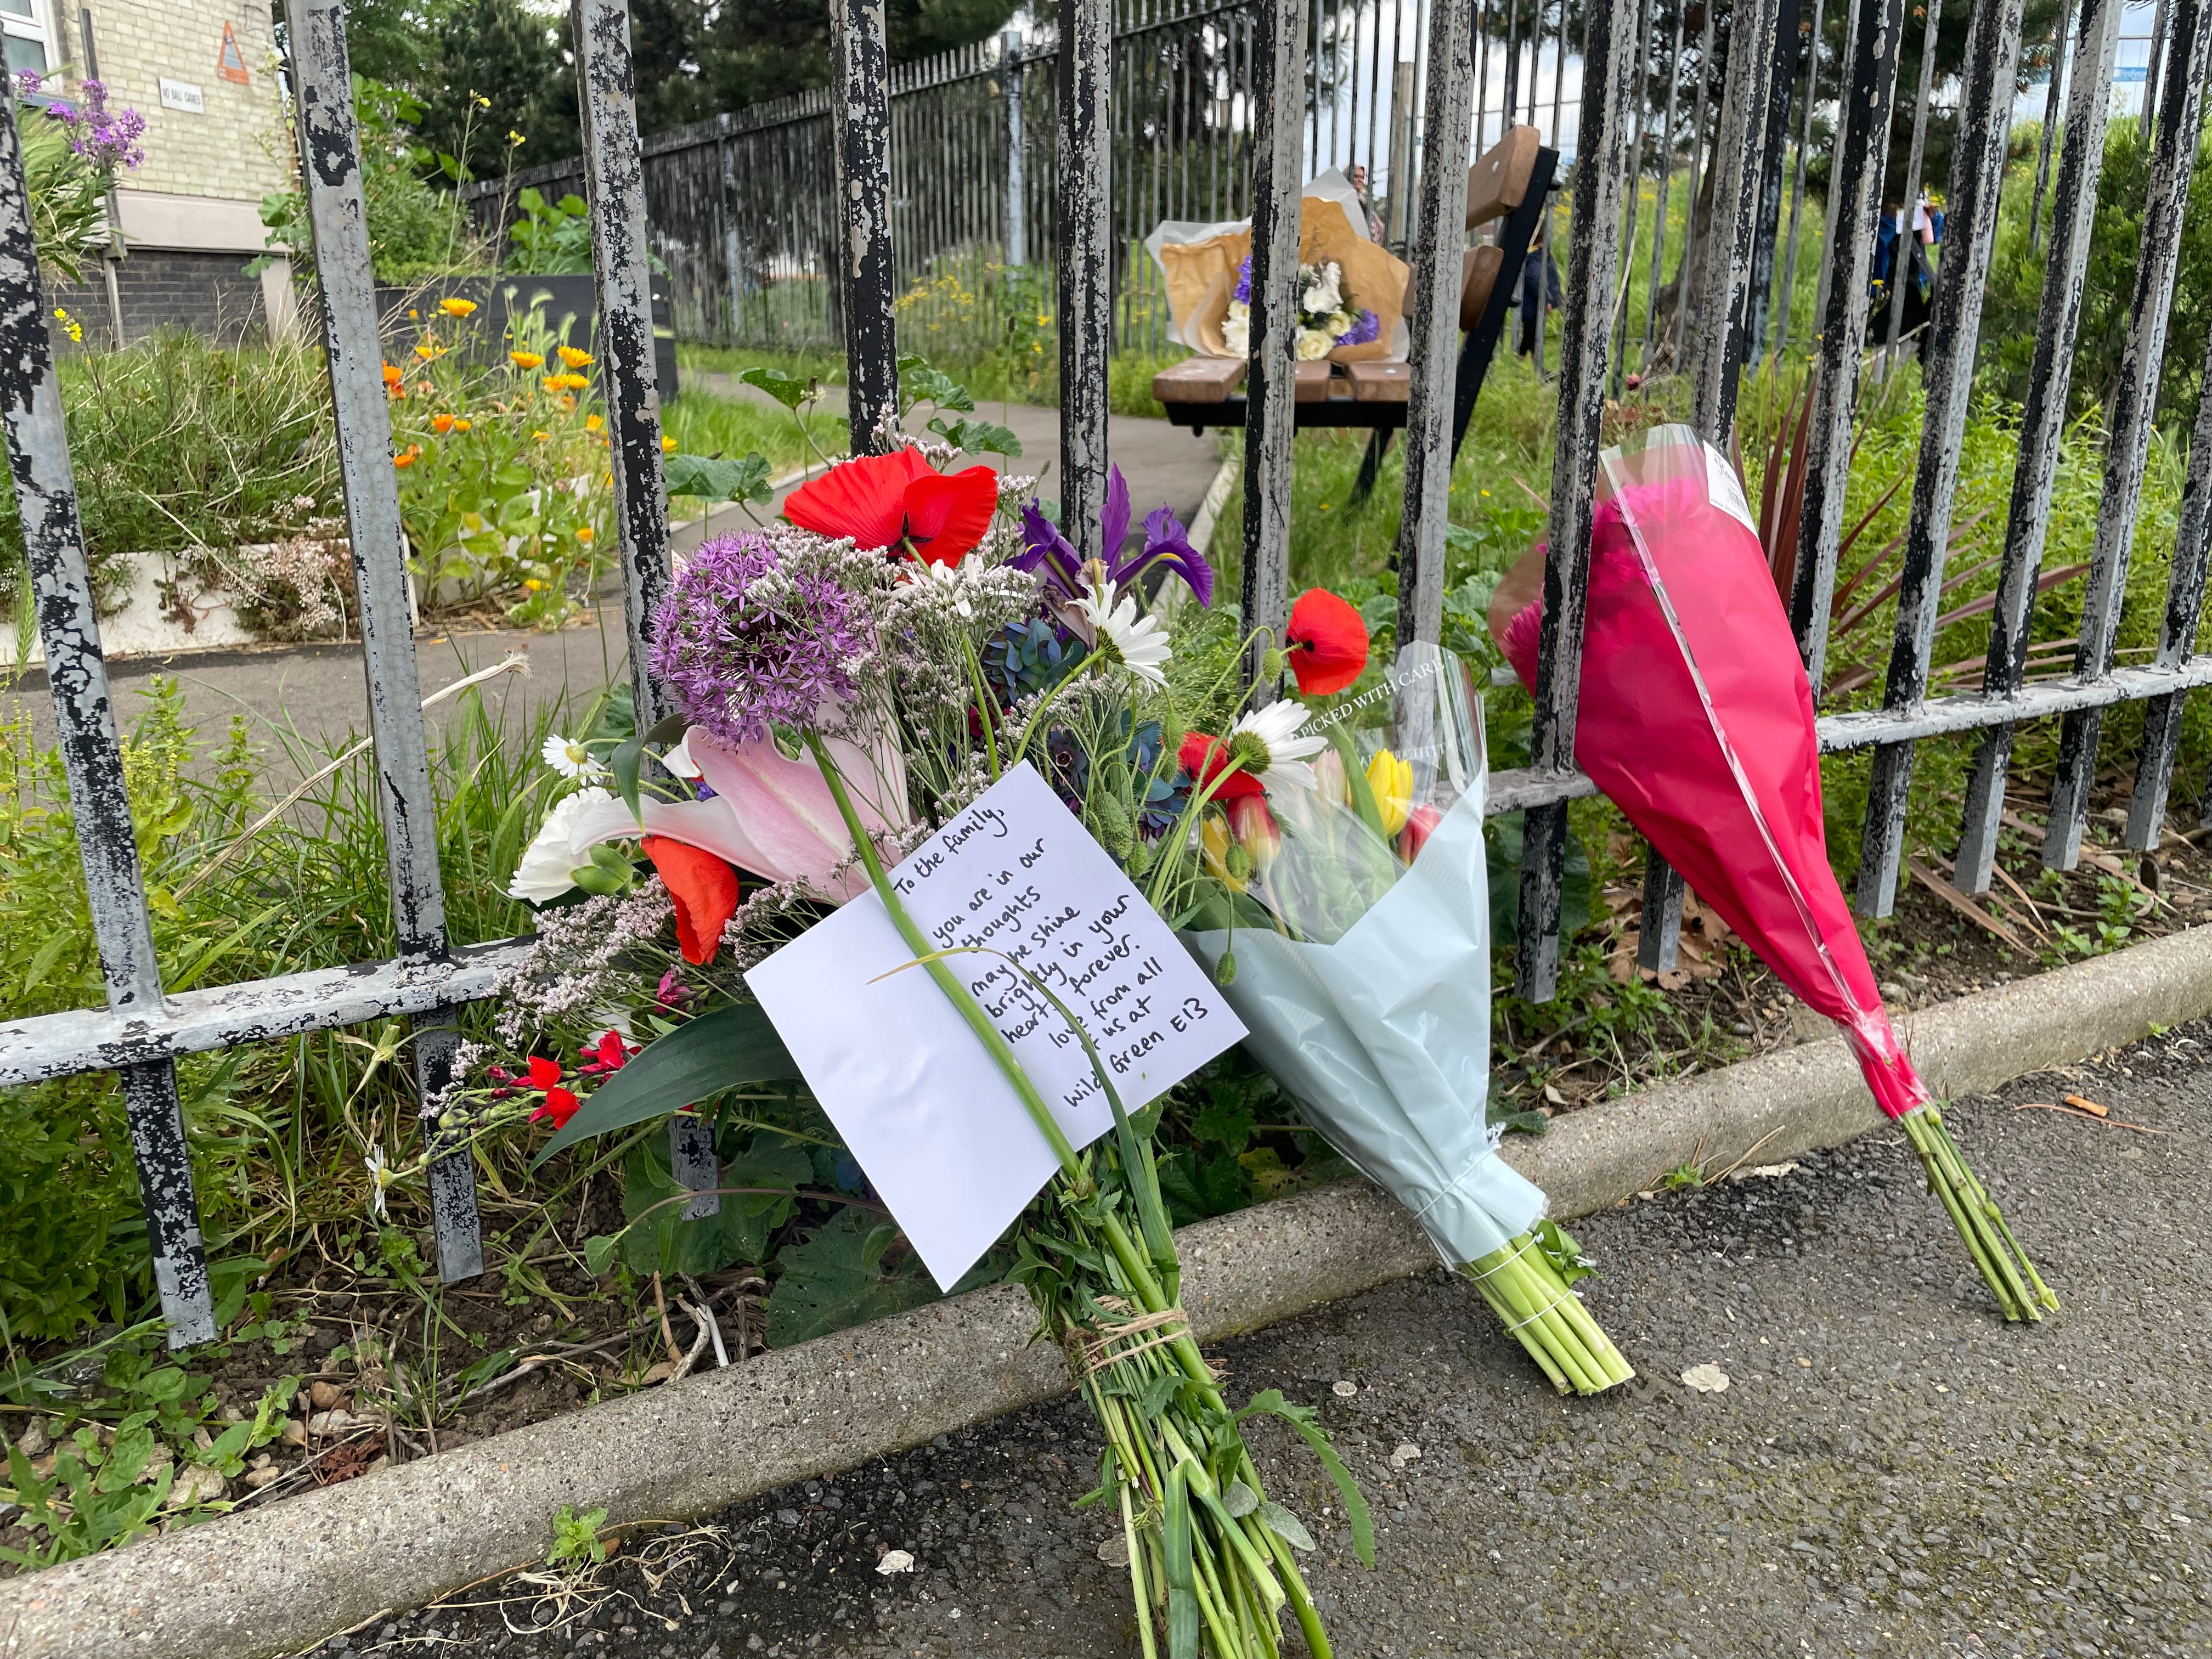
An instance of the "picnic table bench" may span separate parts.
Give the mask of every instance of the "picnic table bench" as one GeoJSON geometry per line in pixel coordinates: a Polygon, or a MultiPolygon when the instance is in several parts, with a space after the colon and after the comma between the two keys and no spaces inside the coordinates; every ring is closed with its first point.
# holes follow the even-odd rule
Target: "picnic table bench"
{"type": "MultiPolygon", "coordinates": [[[[1504,217],[1498,242],[1463,251],[1458,326],[1466,334],[1456,378],[1453,449],[1455,456],[1503,328],[1518,276],[1555,182],[1559,154],[1543,144],[1535,126],[1515,126],[1469,169],[1465,230],[1504,217]]],[[[1392,434],[1405,427],[1413,368],[1404,361],[1334,364],[1324,360],[1295,365],[1294,427],[1369,429],[1371,434],[1352,500],[1364,501],[1370,492],[1392,434]]],[[[1250,369],[1247,360],[1194,355],[1156,374],[1152,389],[1170,422],[1200,434],[1210,428],[1238,428],[1246,424],[1248,401],[1242,391],[1250,369]]],[[[1403,313],[1410,316],[1413,308],[1410,282],[1403,313]]]]}

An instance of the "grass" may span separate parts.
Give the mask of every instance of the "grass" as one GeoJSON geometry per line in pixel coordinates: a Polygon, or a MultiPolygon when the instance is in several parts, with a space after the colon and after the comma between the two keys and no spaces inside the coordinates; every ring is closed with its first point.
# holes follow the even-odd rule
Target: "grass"
{"type": "MultiPolygon", "coordinates": [[[[1021,358],[1004,353],[955,353],[929,361],[969,390],[980,406],[1008,401],[1057,407],[1057,357],[1048,356],[1049,368],[1028,369],[1021,358]]],[[[701,370],[734,374],[756,366],[799,380],[818,380],[825,386],[844,386],[848,375],[842,353],[815,349],[735,348],[687,343],[678,345],[679,364],[685,372],[701,370]]],[[[1151,393],[1151,380],[1162,368],[1189,354],[1170,347],[1161,354],[1119,353],[1109,361],[1109,406],[1114,413],[1164,419],[1164,410],[1151,393]]]]}

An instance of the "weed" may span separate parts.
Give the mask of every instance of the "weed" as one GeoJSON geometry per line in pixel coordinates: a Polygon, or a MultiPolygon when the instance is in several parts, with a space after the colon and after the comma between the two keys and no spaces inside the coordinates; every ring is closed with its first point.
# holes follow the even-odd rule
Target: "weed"
{"type": "Polygon", "coordinates": [[[572,1505],[564,1504],[552,1518],[552,1539],[545,1560],[549,1567],[578,1572],[604,1564],[609,1553],[609,1543],[599,1532],[609,1514],[606,1507],[596,1507],[579,1516],[572,1505]]]}

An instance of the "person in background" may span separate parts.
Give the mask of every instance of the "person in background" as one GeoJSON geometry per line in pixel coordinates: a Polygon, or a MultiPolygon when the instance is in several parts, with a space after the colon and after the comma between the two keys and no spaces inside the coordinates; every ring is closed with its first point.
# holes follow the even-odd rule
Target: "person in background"
{"type": "Polygon", "coordinates": [[[1368,232],[1372,240],[1380,245],[1385,242],[1385,228],[1382,220],[1376,212],[1370,196],[1367,168],[1362,164],[1355,164],[1346,169],[1346,177],[1352,187],[1366,219],[1368,232]]]}
{"type": "Polygon", "coordinates": [[[1563,304],[1563,283],[1560,270],[1549,251],[1546,224],[1540,222],[1523,264],[1514,302],[1519,308],[1518,353],[1525,357],[1536,353],[1540,371],[1540,337],[1551,309],[1563,304]]]}

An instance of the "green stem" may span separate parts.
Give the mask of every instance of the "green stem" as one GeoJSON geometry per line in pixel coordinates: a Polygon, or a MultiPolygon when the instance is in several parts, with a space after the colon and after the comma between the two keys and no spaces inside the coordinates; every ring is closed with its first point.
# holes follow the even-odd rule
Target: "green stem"
{"type": "Polygon", "coordinates": [[[819,737],[810,731],[805,738],[854,843],[870,880],[899,933],[974,1033],[1001,1072],[1060,1162],[1064,1175],[1079,1192],[1088,1190],[1089,1178],[1071,1143],[1003,1036],[950,968],[940,959],[913,920],[887,875],[869,835],[852,802],[842,776],[819,737]]]}
{"type": "Polygon", "coordinates": [[[996,738],[991,697],[973,645],[963,632],[962,644],[969,674],[975,692],[983,740],[992,780],[994,783],[1000,779],[1000,761],[996,738]]]}
{"type": "Polygon", "coordinates": [[[1143,1659],[1157,1659],[1150,1601],[1143,1565],[1143,1548],[1134,1518],[1127,1480],[1117,1479],[1117,1492],[1129,1562],[1143,1659]]]}

